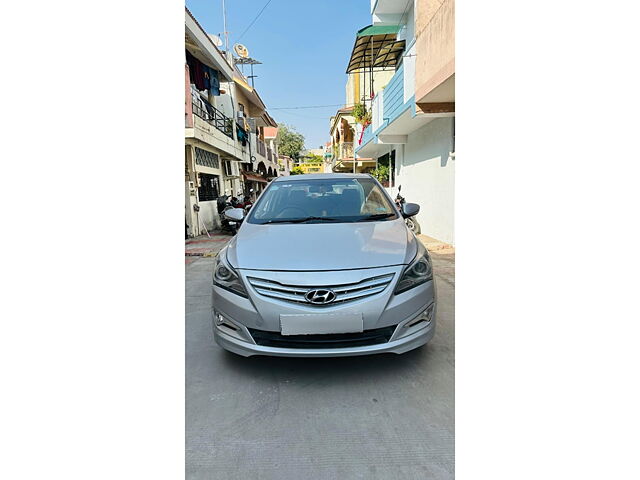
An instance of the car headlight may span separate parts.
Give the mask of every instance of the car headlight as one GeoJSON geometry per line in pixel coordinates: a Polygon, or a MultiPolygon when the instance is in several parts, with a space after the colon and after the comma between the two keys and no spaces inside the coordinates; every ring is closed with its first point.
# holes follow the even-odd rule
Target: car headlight
{"type": "Polygon", "coordinates": [[[237,272],[231,267],[226,258],[226,248],[217,254],[214,267],[213,282],[216,285],[246,298],[248,296],[245,288],[237,272]]]}
{"type": "Polygon", "coordinates": [[[421,243],[418,243],[418,251],[415,258],[410,265],[407,266],[401,275],[395,290],[393,294],[399,294],[433,279],[433,274],[431,260],[427,250],[421,243]]]}

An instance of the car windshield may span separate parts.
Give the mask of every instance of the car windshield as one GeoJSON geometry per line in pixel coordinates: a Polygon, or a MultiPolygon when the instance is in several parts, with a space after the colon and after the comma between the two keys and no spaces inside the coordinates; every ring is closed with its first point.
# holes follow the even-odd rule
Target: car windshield
{"type": "Polygon", "coordinates": [[[378,184],[371,178],[342,178],[331,179],[301,179],[275,182],[261,195],[257,203],[252,209],[247,221],[253,224],[355,222],[392,220],[398,218],[397,211],[378,184]]]}

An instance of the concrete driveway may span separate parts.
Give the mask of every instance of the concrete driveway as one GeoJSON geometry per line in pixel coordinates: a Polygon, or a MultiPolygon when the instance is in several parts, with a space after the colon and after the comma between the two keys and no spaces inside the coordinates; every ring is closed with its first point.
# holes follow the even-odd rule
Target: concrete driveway
{"type": "Polygon", "coordinates": [[[223,351],[212,339],[210,308],[210,291],[213,257],[196,257],[186,267],[186,479],[454,479],[454,254],[433,255],[439,303],[436,336],[426,347],[399,356],[390,354],[352,358],[314,359],[254,357],[245,358],[223,351]]]}

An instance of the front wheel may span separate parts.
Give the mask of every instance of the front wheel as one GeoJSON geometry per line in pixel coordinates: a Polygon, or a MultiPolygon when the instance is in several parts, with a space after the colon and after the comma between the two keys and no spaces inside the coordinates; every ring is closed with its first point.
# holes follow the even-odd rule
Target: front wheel
{"type": "Polygon", "coordinates": [[[407,218],[405,221],[407,226],[413,233],[417,235],[421,233],[421,229],[419,223],[413,218],[407,218]]]}

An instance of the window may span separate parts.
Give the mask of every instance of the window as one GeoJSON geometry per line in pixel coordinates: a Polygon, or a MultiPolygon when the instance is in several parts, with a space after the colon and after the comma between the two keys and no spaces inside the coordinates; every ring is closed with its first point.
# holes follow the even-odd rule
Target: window
{"type": "Polygon", "coordinates": [[[333,222],[386,221],[398,218],[397,210],[386,194],[372,178],[350,178],[284,181],[272,183],[252,209],[247,222],[252,223],[314,223],[333,222]]]}
{"type": "Polygon", "coordinates": [[[219,176],[214,175],[199,173],[200,183],[198,190],[199,201],[211,201],[216,200],[219,195],[219,176]]]}
{"type": "Polygon", "coordinates": [[[388,173],[386,179],[382,179],[380,183],[386,188],[394,186],[395,172],[395,149],[390,152],[378,158],[377,163],[378,168],[382,167],[386,167],[388,169],[388,173]]]}
{"type": "Polygon", "coordinates": [[[219,161],[219,157],[217,154],[195,147],[196,164],[199,165],[211,168],[218,169],[220,168],[219,161]]]}

